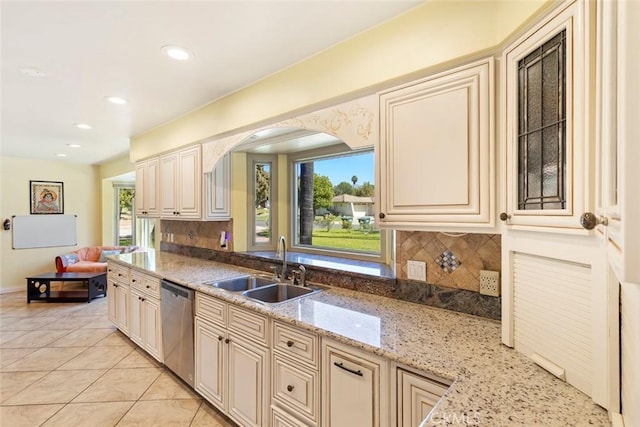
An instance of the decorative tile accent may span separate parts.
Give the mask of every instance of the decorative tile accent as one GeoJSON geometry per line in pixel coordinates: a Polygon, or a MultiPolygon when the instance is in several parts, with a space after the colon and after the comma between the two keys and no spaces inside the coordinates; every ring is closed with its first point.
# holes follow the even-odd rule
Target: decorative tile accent
{"type": "Polygon", "coordinates": [[[436,262],[445,273],[450,273],[456,270],[461,264],[461,263],[455,256],[451,251],[445,251],[437,258],[436,262]]]}

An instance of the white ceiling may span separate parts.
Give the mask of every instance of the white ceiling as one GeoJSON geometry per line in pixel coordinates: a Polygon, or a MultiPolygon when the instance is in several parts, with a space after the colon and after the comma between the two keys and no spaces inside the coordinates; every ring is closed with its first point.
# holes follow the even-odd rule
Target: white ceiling
{"type": "Polygon", "coordinates": [[[66,161],[90,164],[99,163],[127,152],[131,138],[312,55],[338,42],[389,19],[417,5],[420,1],[393,0],[389,1],[305,1],[88,1],[4,1],[0,2],[1,24],[1,152],[3,156],[55,159],[57,153],[67,154],[66,161]],[[196,57],[190,61],[180,62],[171,60],[162,54],[160,47],[173,44],[189,48],[196,57]],[[116,95],[130,99],[129,105],[117,106],[106,101],[104,97],[116,95]],[[45,77],[28,77],[19,70],[27,66],[50,74],[45,77]],[[73,127],[74,123],[89,123],[94,129],[84,130],[73,127]],[[70,148],[67,144],[79,144],[82,148],[70,148]]]}

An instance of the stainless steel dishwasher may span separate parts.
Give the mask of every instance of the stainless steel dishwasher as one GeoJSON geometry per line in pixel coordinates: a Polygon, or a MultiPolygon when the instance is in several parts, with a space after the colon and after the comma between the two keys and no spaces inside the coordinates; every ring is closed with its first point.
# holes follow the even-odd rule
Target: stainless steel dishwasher
{"type": "Polygon", "coordinates": [[[163,352],[164,364],[172,371],[192,387],[194,386],[194,321],[193,312],[195,291],[168,281],[163,280],[161,286],[161,304],[162,326],[163,352]]]}

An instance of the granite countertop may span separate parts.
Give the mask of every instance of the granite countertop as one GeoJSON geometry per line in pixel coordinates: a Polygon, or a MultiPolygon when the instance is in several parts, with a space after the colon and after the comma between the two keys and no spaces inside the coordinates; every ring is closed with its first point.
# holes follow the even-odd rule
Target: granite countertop
{"type": "Polygon", "coordinates": [[[433,412],[428,425],[527,426],[555,426],[610,425],[606,410],[594,404],[588,396],[550,374],[516,351],[501,344],[501,327],[499,322],[421,305],[329,286],[322,292],[273,306],[258,303],[234,293],[214,288],[205,283],[256,271],[230,265],[163,252],[138,252],[110,258],[126,265],[175,282],[339,341],[446,380],[453,383],[433,412]]]}

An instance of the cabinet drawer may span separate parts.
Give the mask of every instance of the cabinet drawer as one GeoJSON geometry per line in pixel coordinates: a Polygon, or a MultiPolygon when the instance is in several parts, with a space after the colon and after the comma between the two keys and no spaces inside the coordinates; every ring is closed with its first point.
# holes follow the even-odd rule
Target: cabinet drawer
{"type": "Polygon", "coordinates": [[[244,310],[230,304],[229,309],[228,329],[231,331],[236,332],[248,338],[253,339],[266,346],[268,346],[268,319],[264,316],[244,310]]]}
{"type": "Polygon", "coordinates": [[[108,277],[113,280],[120,283],[124,284],[129,285],[129,281],[130,277],[129,276],[130,270],[129,268],[113,262],[109,261],[107,269],[108,277]]]}
{"type": "Polygon", "coordinates": [[[307,420],[307,422],[303,422],[297,419],[276,406],[272,406],[271,419],[271,427],[308,427],[316,424],[309,424],[307,420]]]}
{"type": "Polygon", "coordinates": [[[156,277],[149,275],[136,271],[131,271],[130,278],[132,287],[141,291],[142,292],[147,294],[158,299],[160,298],[160,279],[156,277]]]}
{"type": "Polygon", "coordinates": [[[199,292],[196,292],[195,299],[195,314],[198,316],[211,321],[225,327],[226,325],[226,304],[223,302],[215,298],[199,292]]]}
{"type": "Polygon", "coordinates": [[[319,412],[319,384],[318,371],[294,365],[291,361],[274,352],[272,362],[272,393],[273,401],[279,404],[289,412],[307,417],[317,423],[319,412]]]}
{"type": "Polygon", "coordinates": [[[319,355],[318,345],[319,345],[318,335],[292,327],[276,321],[273,326],[273,337],[274,341],[273,346],[275,350],[296,360],[309,362],[313,367],[317,367],[319,355]]]}

